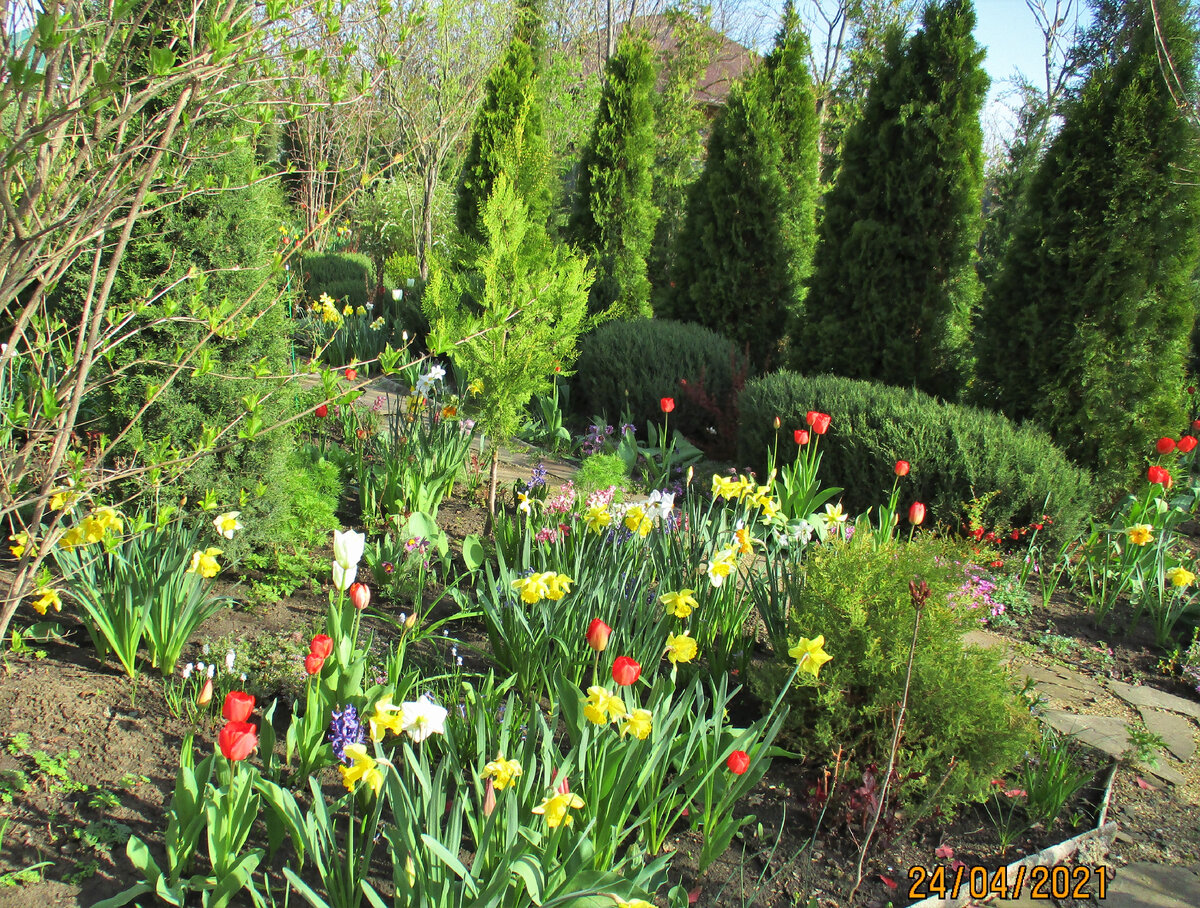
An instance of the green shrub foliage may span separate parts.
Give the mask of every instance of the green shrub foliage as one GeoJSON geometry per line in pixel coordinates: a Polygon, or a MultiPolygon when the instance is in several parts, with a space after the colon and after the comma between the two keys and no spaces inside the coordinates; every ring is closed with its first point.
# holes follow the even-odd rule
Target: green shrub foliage
{"type": "Polygon", "coordinates": [[[530,224],[545,225],[549,213],[550,193],[548,180],[549,152],[545,135],[537,63],[528,43],[520,38],[536,23],[527,3],[522,9],[518,30],[501,61],[488,77],[484,99],[477,111],[465,162],[461,173],[456,211],[457,227],[466,238],[481,243],[487,241],[482,213],[500,173],[507,173],[519,197],[528,208],[530,224]]]}
{"type": "Polygon", "coordinates": [[[967,371],[967,330],[980,294],[973,259],[981,227],[980,206],[983,166],[980,112],[990,82],[981,65],[985,53],[972,36],[976,18],[970,0],[947,0],[925,7],[922,28],[907,40],[893,33],[881,69],[872,82],[862,118],[846,131],[839,180],[827,198],[816,255],[802,344],[794,345],[793,367],[806,372],[821,371],[915,387],[948,398],[956,398],[967,371]]]}
{"type": "MultiPolygon", "coordinates": [[[[818,547],[805,558],[802,584],[798,577],[788,586],[791,608],[789,639],[825,637],[824,649],[833,658],[820,669],[819,686],[794,686],[786,699],[791,707],[782,742],[816,761],[830,760],[840,746],[851,762],[851,780],[875,764],[876,782],[881,786],[893,736],[897,705],[903,697],[906,669],[916,616],[909,590],[910,579],[924,580],[932,591],[921,615],[894,792],[902,810],[925,814],[939,808],[950,814],[958,803],[985,799],[992,779],[1006,772],[1022,758],[1032,739],[1033,725],[995,651],[963,646],[963,633],[978,625],[979,609],[971,609],[962,592],[965,558],[954,546],[923,533],[911,543],[877,547],[867,533],[849,542],[818,547]]],[[[781,652],[774,663],[751,675],[753,685],[768,701],[795,663],[781,652]]]]}
{"type": "MultiPolygon", "coordinates": [[[[239,306],[266,282],[234,322],[237,335],[207,340],[213,370],[196,377],[189,369],[181,373],[135,423],[127,440],[131,447],[151,446],[167,440],[188,451],[203,428],[222,429],[246,412],[239,398],[252,393],[266,395],[276,389],[265,379],[254,379],[255,369],[274,376],[290,372],[290,324],[269,267],[283,206],[278,186],[261,181],[246,188],[196,194],[184,204],[167,208],[140,224],[123,263],[121,294],[129,299],[150,299],[178,281],[174,289],[141,315],[147,322],[163,315],[173,296],[183,310],[203,318],[204,310],[239,306]],[[183,281],[191,268],[194,276],[183,281]]],[[[199,460],[165,495],[196,500],[212,489],[222,508],[241,510],[245,531],[221,546],[231,558],[259,545],[288,545],[269,517],[290,507],[277,477],[285,472],[293,437],[286,429],[239,442],[236,429],[221,440],[233,446],[199,460]]],[[[151,391],[165,380],[182,354],[190,352],[207,336],[207,326],[192,319],[176,319],[147,330],[121,348],[111,366],[124,367],[136,357],[145,363],[118,375],[96,403],[106,432],[115,432],[137,414],[151,391]]],[[[253,165],[252,149],[239,149],[211,159],[195,177],[233,186],[245,183],[253,165]]],[[[274,393],[261,404],[257,415],[266,427],[294,411],[293,394],[274,393]]]]}
{"type": "Polygon", "coordinates": [[[792,429],[805,427],[805,413],[815,410],[831,414],[831,426],[821,441],[823,483],[844,488],[844,501],[853,513],[883,503],[892,484],[895,461],[910,461],[912,473],[902,481],[903,502],[920,501],[928,505],[931,523],[960,527],[966,501],[998,491],[982,513],[987,525],[1000,528],[1022,526],[1044,513],[1052,514],[1054,538],[1067,539],[1085,522],[1095,499],[1090,474],[1071,464],[1045,433],[1033,427],[1019,427],[991,411],[942,402],[918,391],[832,376],[806,377],[784,371],[749,382],[740,400],[741,426],[738,449],[741,462],[765,466],[766,453],[776,438],[771,422],[777,415],[783,422],[779,444],[781,463],[795,459],[792,429]]]}
{"type": "Polygon", "coordinates": [[[347,303],[355,307],[365,305],[369,298],[369,286],[374,267],[369,256],[357,253],[330,253],[305,254],[302,260],[303,283],[305,296],[310,300],[316,300],[322,294],[327,294],[341,305],[347,303]]]}
{"type": "Polygon", "coordinates": [[[812,84],[805,62],[808,44],[790,3],[774,49],[762,66],[733,92],[711,135],[704,172],[691,188],[686,218],[675,247],[675,266],[663,316],[700,323],[724,334],[741,346],[747,345],[757,366],[777,362],[790,320],[798,315],[805,296],[804,282],[812,259],[818,162],[818,128],[812,84]]]}
{"type": "Polygon", "coordinates": [[[1140,2],[1105,3],[1081,51],[1093,60],[1086,82],[1064,106],[1064,122],[1031,182],[1021,222],[1007,251],[1000,276],[979,320],[976,399],[1019,419],[1038,419],[1075,460],[1097,468],[1103,477],[1126,481],[1148,438],[1178,432],[1187,419],[1180,400],[1197,297],[1194,273],[1200,248],[1200,151],[1195,128],[1177,109],[1177,98],[1194,98],[1197,30],[1180,0],[1155,3],[1176,86],[1166,82],[1151,6],[1140,2]]]}
{"type": "Polygon", "coordinates": [[[655,147],[653,97],[656,71],[651,48],[645,36],[625,35],[606,65],[606,79],[592,135],[581,161],[575,206],[568,227],[568,237],[590,256],[596,275],[589,298],[589,311],[625,318],[650,316],[650,284],[647,274],[647,258],[658,215],[651,202],[652,174],[655,147]]]}
{"type": "Polygon", "coordinates": [[[641,434],[647,421],[661,422],[660,398],[675,397],[678,408],[671,414],[671,426],[701,442],[714,420],[681,393],[680,382],[702,383],[711,396],[719,402],[728,400],[734,390],[734,374],[745,371],[745,359],[728,339],[702,326],[659,319],[605,323],[581,339],[572,392],[572,405],[581,416],[606,414],[611,423],[627,412],[641,434]]]}

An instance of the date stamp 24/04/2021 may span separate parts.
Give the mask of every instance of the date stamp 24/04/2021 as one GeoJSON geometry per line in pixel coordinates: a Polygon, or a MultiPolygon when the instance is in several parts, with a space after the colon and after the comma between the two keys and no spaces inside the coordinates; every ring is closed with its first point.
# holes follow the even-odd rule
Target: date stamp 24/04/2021
{"type": "Polygon", "coordinates": [[[1095,898],[1106,899],[1110,870],[1106,866],[1064,865],[1027,867],[1020,865],[1012,869],[1003,866],[994,870],[981,866],[959,865],[955,868],[912,866],[907,873],[910,883],[908,899],[921,899],[931,897],[956,899],[963,897],[981,899],[991,896],[1000,899],[1015,899],[1023,893],[1033,899],[1090,898],[1092,883],[1096,886],[1095,898]]]}

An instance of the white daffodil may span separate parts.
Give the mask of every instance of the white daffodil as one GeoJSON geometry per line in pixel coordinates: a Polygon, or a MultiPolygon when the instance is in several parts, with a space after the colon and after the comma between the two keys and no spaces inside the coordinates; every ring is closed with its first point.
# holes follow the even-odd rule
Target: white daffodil
{"type": "Polygon", "coordinates": [[[240,511],[233,511],[217,516],[214,520],[214,526],[219,534],[227,539],[232,539],[236,531],[244,528],[238,519],[240,515],[240,511]]]}
{"type": "Polygon", "coordinates": [[[432,734],[444,734],[447,710],[437,704],[427,695],[423,695],[418,700],[401,703],[402,727],[404,732],[408,733],[415,743],[420,743],[432,734]]]}

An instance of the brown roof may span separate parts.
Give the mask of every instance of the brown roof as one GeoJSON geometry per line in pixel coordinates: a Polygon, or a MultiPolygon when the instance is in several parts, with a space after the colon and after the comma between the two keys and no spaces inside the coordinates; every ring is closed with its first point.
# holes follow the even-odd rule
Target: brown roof
{"type": "MultiPolygon", "coordinates": [[[[711,62],[697,80],[695,100],[709,107],[719,106],[724,103],[735,82],[743,77],[758,64],[760,56],[705,24],[704,29],[713,47],[711,62]]],[[[618,25],[618,38],[627,28],[645,32],[659,56],[667,58],[676,52],[679,42],[672,28],[672,20],[666,15],[656,14],[628,19],[618,25]]],[[[606,37],[603,30],[594,37],[600,53],[595,56],[589,55],[584,69],[593,71],[600,66],[606,37]]]]}

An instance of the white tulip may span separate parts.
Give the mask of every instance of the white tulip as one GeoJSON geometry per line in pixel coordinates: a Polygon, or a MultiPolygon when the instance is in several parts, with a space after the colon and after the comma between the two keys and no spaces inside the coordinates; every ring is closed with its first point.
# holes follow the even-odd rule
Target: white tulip
{"type": "Polygon", "coordinates": [[[350,570],[356,567],[363,555],[365,544],[365,535],[353,531],[339,532],[335,531],[333,541],[334,561],[345,570],[350,570]]]}
{"type": "Polygon", "coordinates": [[[348,569],[336,562],[332,562],[332,581],[336,589],[345,592],[354,582],[356,577],[357,565],[351,565],[348,569]]]}

